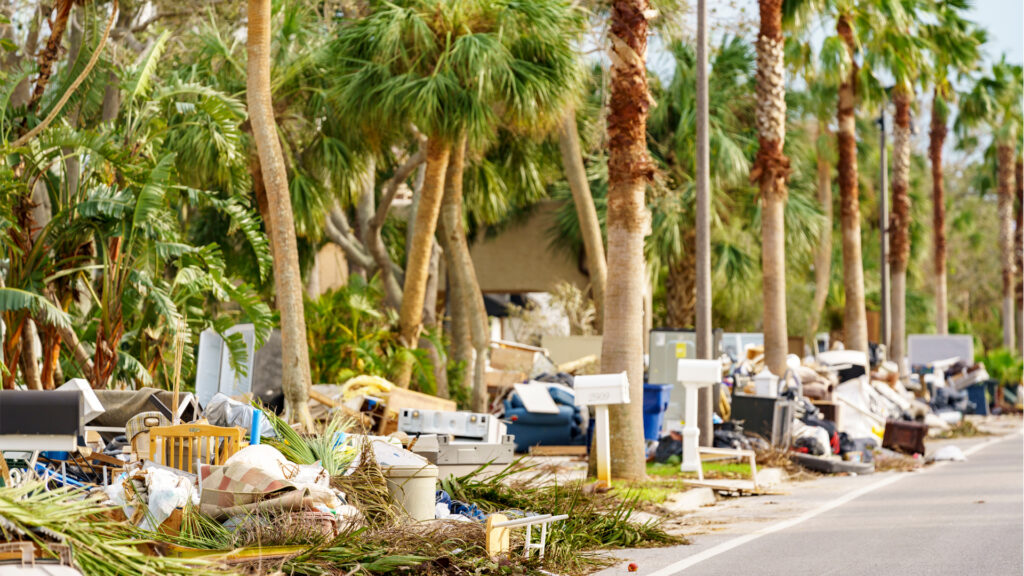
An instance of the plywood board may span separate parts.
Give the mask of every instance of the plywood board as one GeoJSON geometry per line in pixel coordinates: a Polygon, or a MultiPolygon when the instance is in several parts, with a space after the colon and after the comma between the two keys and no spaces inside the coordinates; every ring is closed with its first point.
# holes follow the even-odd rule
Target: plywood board
{"type": "Polygon", "coordinates": [[[539,383],[531,383],[527,384],[515,384],[514,388],[527,411],[532,413],[555,414],[559,413],[558,407],[553,400],[548,390],[547,385],[539,383]]]}

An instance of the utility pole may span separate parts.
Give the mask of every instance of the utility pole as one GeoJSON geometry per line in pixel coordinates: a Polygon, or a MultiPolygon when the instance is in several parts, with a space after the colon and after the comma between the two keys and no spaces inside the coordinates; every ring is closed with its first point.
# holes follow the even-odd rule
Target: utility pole
{"type": "MultiPolygon", "coordinates": [[[[706,0],[697,0],[697,77],[696,97],[697,101],[696,180],[696,322],[697,359],[712,359],[714,355],[712,348],[711,303],[710,220],[708,103],[708,90],[707,17],[706,0]]],[[[698,393],[698,425],[700,432],[700,445],[707,446],[713,445],[713,389],[705,386],[698,393]]]]}
{"type": "Polygon", "coordinates": [[[887,259],[889,239],[888,230],[889,214],[886,131],[885,118],[885,103],[880,106],[880,115],[877,120],[880,137],[880,198],[879,219],[880,241],[880,268],[881,272],[880,289],[881,316],[880,323],[880,343],[884,345],[888,354],[890,343],[890,323],[890,271],[887,259]]]}

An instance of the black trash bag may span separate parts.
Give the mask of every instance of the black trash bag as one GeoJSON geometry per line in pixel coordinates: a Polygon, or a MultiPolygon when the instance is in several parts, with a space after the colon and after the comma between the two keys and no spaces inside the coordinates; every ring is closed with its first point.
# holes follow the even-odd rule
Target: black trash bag
{"type": "Polygon", "coordinates": [[[797,449],[804,449],[808,454],[816,456],[824,456],[828,451],[827,447],[822,445],[821,442],[812,436],[805,436],[797,439],[794,444],[797,449]]]}
{"type": "Polygon", "coordinates": [[[714,431],[713,447],[718,448],[743,449],[751,449],[751,443],[749,438],[744,435],[742,427],[739,423],[733,422],[724,422],[718,425],[714,431]]]}
{"type": "Polygon", "coordinates": [[[683,450],[682,439],[682,435],[677,433],[670,433],[660,439],[655,450],[654,461],[660,463],[665,463],[673,456],[680,456],[683,450]]]}

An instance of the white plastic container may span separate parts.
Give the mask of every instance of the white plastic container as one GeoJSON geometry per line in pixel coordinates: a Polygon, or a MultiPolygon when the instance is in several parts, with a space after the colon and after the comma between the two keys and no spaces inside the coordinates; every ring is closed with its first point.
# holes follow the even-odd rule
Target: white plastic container
{"type": "Polygon", "coordinates": [[[398,465],[381,467],[388,487],[391,500],[402,509],[413,519],[419,521],[433,520],[435,516],[435,492],[438,476],[438,467],[429,463],[425,465],[398,465]]]}

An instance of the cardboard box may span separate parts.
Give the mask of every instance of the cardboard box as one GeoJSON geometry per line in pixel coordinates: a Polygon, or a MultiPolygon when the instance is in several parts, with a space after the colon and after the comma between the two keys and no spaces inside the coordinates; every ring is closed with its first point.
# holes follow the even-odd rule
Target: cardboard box
{"type": "Polygon", "coordinates": [[[490,366],[495,370],[521,372],[528,373],[532,371],[537,352],[510,348],[497,347],[490,350],[490,366]]]}

